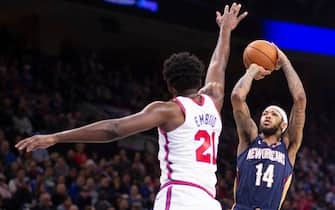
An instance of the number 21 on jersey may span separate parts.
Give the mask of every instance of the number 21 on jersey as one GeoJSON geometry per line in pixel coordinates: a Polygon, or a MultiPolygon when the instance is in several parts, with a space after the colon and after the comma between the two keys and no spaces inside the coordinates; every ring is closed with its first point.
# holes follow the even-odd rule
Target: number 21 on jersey
{"type": "Polygon", "coordinates": [[[199,130],[195,135],[195,137],[194,137],[196,141],[199,141],[203,139],[203,143],[196,149],[196,160],[198,161],[207,163],[212,164],[216,164],[216,157],[215,146],[216,148],[215,141],[215,131],[214,133],[213,131],[211,136],[206,130],[199,130]],[[212,150],[211,153],[209,153],[205,154],[205,152],[211,147],[212,150]]]}

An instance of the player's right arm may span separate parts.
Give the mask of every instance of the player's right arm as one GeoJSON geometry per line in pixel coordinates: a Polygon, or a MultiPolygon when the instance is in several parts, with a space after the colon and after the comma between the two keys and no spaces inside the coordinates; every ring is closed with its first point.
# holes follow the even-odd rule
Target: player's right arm
{"type": "Polygon", "coordinates": [[[239,136],[239,141],[237,155],[241,154],[248,146],[258,135],[258,129],[254,121],[251,117],[250,112],[248,106],[246,102],[246,98],[251,88],[252,83],[254,79],[261,79],[267,75],[271,73],[265,70],[261,67],[255,64],[251,64],[244,75],[240,79],[236,84],[232,92],[231,97],[231,103],[232,103],[234,119],[236,124],[238,136],[239,136]]]}
{"type": "Polygon", "coordinates": [[[206,88],[207,92],[203,89],[202,93],[209,95],[215,100],[217,109],[220,111],[223,104],[224,92],[225,70],[228,62],[230,51],[230,41],[231,31],[235,29],[241,20],[245,18],[248,12],[245,12],[240,15],[239,16],[239,12],[241,8],[241,4],[233,3],[230,9],[227,4],[224,9],[224,13],[216,12],[216,21],[220,28],[217,44],[213,53],[211,59],[206,76],[205,83],[206,88]]]}
{"type": "Polygon", "coordinates": [[[153,102],[146,107],[140,112],[129,116],[117,119],[102,120],[85,126],[48,135],[36,135],[23,140],[16,144],[16,148],[20,150],[26,149],[27,152],[41,148],[47,148],[57,143],[105,143],[120,139],[155,127],[166,127],[167,119],[175,119],[176,111],[174,103],[168,102],[153,102]]]}

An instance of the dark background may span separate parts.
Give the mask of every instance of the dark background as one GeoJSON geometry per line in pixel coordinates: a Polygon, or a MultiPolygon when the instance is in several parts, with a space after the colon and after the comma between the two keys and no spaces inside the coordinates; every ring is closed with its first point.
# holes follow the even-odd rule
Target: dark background
{"type": "MultiPolygon", "coordinates": [[[[103,1],[57,0],[2,0],[0,4],[0,64],[8,68],[0,74],[1,126],[13,152],[24,161],[25,156],[17,152],[13,145],[23,137],[38,133],[48,133],[76,127],[98,120],[122,116],[139,111],[147,104],[154,100],[166,100],[170,98],[161,75],[162,63],[170,54],[181,51],[189,51],[197,55],[207,66],[216,43],[218,28],[215,22],[215,10],[222,11],[225,4],[230,4],[234,1],[174,0],[158,0],[159,10],[156,14],[134,7],[128,7],[109,4],[103,1]],[[32,132],[19,132],[12,120],[23,106],[33,127],[32,132]],[[25,65],[30,65],[31,70],[25,70],[25,65]]],[[[288,51],[284,49],[302,79],[308,99],[303,144],[296,163],[294,180],[283,209],[335,209],[335,203],[334,122],[335,113],[334,78],[335,57],[292,51],[288,51]]],[[[230,96],[233,86],[245,71],[242,60],[243,50],[248,43],[256,39],[264,39],[261,28],[261,22],[265,19],[271,19],[331,28],[335,28],[334,17],[335,2],[330,0],[313,1],[309,0],[252,0],[237,2],[242,4],[242,11],[248,10],[249,14],[232,34],[231,53],[226,75],[226,93],[223,114],[224,128],[222,133],[218,161],[218,175],[219,179],[218,198],[226,209],[232,205],[232,178],[235,170],[236,132],[231,110],[230,96]]],[[[289,113],[292,103],[283,73],[279,70],[266,79],[255,82],[247,100],[254,119],[258,122],[260,112],[269,104],[279,104],[289,113]]],[[[144,154],[148,151],[157,154],[156,130],[152,130],[134,138],[106,145],[91,144],[85,148],[89,158],[98,157],[115,158],[121,149],[127,149],[130,160],[138,150],[144,154]]],[[[65,154],[71,149],[75,150],[74,145],[57,145],[48,151],[65,154]]],[[[158,163],[154,161],[152,168],[150,176],[158,178],[158,163]]],[[[10,166],[5,164],[1,171],[10,166]]]]}

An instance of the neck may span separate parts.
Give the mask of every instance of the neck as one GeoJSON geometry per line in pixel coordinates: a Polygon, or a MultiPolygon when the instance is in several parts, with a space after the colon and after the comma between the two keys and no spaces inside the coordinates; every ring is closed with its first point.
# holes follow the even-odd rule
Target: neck
{"type": "Polygon", "coordinates": [[[182,91],[177,93],[177,95],[188,97],[194,97],[198,95],[197,92],[199,91],[196,89],[186,89],[188,90],[184,90],[182,91]]]}
{"type": "Polygon", "coordinates": [[[275,135],[268,135],[270,136],[264,135],[262,132],[260,135],[268,145],[272,145],[278,143],[280,138],[279,136],[275,135]]]}

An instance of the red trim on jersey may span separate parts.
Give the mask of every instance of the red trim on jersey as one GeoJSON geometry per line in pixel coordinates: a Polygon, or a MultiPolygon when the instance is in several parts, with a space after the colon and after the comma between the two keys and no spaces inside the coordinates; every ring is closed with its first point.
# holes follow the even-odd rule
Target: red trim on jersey
{"type": "Polygon", "coordinates": [[[200,101],[195,100],[194,98],[190,98],[193,102],[200,106],[202,106],[204,104],[205,98],[203,95],[199,95],[200,97],[200,101]]]}
{"type": "Polygon", "coordinates": [[[216,164],[217,152],[216,154],[215,147],[215,132],[213,132],[212,135],[211,140],[212,138],[212,143],[211,141],[212,147],[212,164],[216,164]]]}
{"type": "Polygon", "coordinates": [[[171,200],[172,190],[172,186],[170,186],[167,191],[166,199],[165,210],[169,210],[170,208],[171,200]]]}
{"type": "Polygon", "coordinates": [[[170,163],[168,159],[169,152],[169,148],[168,146],[169,142],[167,134],[163,129],[159,128],[160,132],[161,132],[165,139],[164,150],[165,148],[166,155],[165,153],[165,158],[164,158],[166,162],[168,171],[168,179],[170,180],[171,178],[172,170],[170,166],[170,163]]]}
{"type": "Polygon", "coordinates": [[[219,116],[222,116],[220,114],[220,110],[218,110],[217,105],[215,101],[211,96],[207,95],[211,100],[213,103],[215,107],[218,112],[219,116]]]}
{"type": "Polygon", "coordinates": [[[181,103],[181,101],[176,98],[174,98],[173,101],[176,102],[177,105],[179,106],[183,113],[185,118],[186,118],[186,113],[184,105],[181,103]]]}
{"type": "Polygon", "coordinates": [[[215,198],[215,196],[205,188],[197,184],[192,183],[192,182],[183,181],[173,180],[175,181],[170,181],[161,186],[160,190],[161,190],[166,187],[172,185],[185,185],[195,187],[200,189],[204,191],[210,196],[213,198],[215,198]]]}

